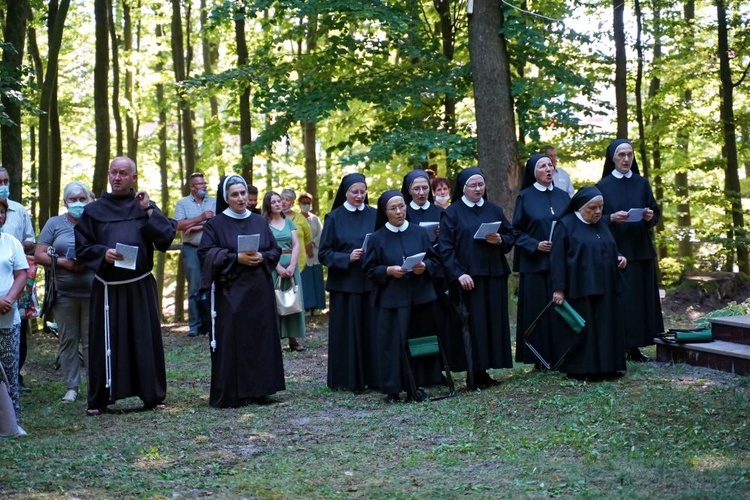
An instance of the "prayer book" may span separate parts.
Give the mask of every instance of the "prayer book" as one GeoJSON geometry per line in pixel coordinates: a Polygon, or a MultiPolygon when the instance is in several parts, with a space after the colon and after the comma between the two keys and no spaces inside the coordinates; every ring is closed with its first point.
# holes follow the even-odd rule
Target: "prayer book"
{"type": "Polygon", "coordinates": [[[637,222],[642,220],[643,216],[647,209],[648,208],[631,208],[628,212],[628,217],[625,222],[637,222]]]}
{"type": "Polygon", "coordinates": [[[476,232],[473,238],[476,239],[480,239],[484,240],[488,234],[496,233],[499,229],[501,225],[501,221],[494,222],[482,223],[476,232]]]}
{"type": "Polygon", "coordinates": [[[115,267],[133,270],[135,271],[138,252],[139,248],[136,246],[128,245],[120,243],[116,243],[116,252],[123,256],[123,260],[116,260],[114,264],[115,267]]]}
{"type": "Polygon", "coordinates": [[[259,244],[260,234],[252,234],[248,235],[237,235],[237,253],[252,252],[257,252],[259,248],[259,244]]]}
{"type": "Polygon", "coordinates": [[[439,226],[439,222],[420,222],[419,225],[425,228],[430,239],[430,242],[435,242],[437,235],[437,230],[439,226]]]}
{"type": "Polygon", "coordinates": [[[412,272],[415,265],[423,261],[423,259],[427,252],[422,252],[405,258],[401,268],[405,268],[408,272],[412,272]]]}

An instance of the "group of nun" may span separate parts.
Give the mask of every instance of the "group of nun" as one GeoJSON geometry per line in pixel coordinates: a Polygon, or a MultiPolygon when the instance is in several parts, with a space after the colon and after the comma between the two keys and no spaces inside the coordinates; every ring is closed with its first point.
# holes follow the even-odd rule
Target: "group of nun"
{"type": "Polygon", "coordinates": [[[334,390],[380,390],[391,402],[414,397],[414,386],[441,383],[439,363],[420,367],[409,355],[408,339],[436,334],[447,351],[451,371],[466,371],[468,389],[483,389],[497,384],[487,370],[513,367],[508,308],[508,278],[511,272],[506,256],[515,247],[513,270],[519,273],[515,361],[541,367],[540,359],[562,360],[557,369],[575,379],[598,380],[621,376],[626,369],[626,360],[647,361],[638,348],[653,344],[653,338],[663,331],[652,230],[660,214],[647,180],[639,175],[630,142],[618,139],[608,147],[602,180],[595,186],[582,187],[572,198],[553,184],[553,163],[543,154],[532,156],[526,164],[522,186],[516,202],[512,223],[501,207],[488,200],[485,175],[479,168],[468,168],[458,173],[447,209],[434,205],[427,172],[414,169],[405,176],[401,190],[387,190],[377,199],[377,210],[369,205],[366,176],[356,172],[343,177],[320,239],[320,262],[328,267],[329,317],[328,386],[334,390]],[[559,305],[566,301],[585,319],[586,329],[577,335],[546,305],[559,305]],[[533,335],[536,354],[526,347],[524,335],[537,318],[533,335]],[[478,230],[484,223],[494,223],[490,233],[478,236],[478,230]],[[407,269],[404,265],[411,257],[424,254],[419,263],[407,269]],[[643,209],[639,220],[629,220],[629,209],[643,209]]]}

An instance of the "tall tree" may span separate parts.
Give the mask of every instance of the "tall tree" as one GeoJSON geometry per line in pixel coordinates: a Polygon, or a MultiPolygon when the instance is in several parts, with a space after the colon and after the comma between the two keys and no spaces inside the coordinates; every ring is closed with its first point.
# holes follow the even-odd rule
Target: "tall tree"
{"type": "Polygon", "coordinates": [[[2,146],[2,163],[9,172],[10,184],[10,197],[15,200],[22,200],[22,181],[23,159],[21,124],[21,104],[17,96],[21,94],[21,71],[24,49],[24,39],[26,35],[26,18],[27,0],[14,0],[7,3],[4,31],[4,39],[2,61],[5,74],[1,76],[3,85],[9,90],[2,93],[2,105],[4,109],[4,115],[0,121],[0,139],[2,146]]]}
{"type": "Polygon", "coordinates": [[[615,81],[614,81],[616,101],[617,133],[617,138],[628,138],[627,93],[627,64],[625,40],[624,15],[624,0],[612,0],[613,10],[613,30],[615,45],[615,81]]]}
{"type": "MultiPolygon", "coordinates": [[[[683,156],[685,167],[675,172],[675,192],[677,199],[677,206],[676,221],[679,241],[677,254],[685,269],[693,268],[693,245],[691,241],[692,223],[690,209],[690,192],[688,175],[691,170],[690,139],[690,132],[686,125],[677,132],[677,142],[679,150],[683,156]]],[[[684,45],[687,50],[694,46],[695,18],[695,0],[686,0],[683,9],[685,29],[685,40],[684,45]]],[[[688,110],[692,109],[692,91],[689,87],[684,90],[682,99],[684,109],[688,110]]]]}
{"type": "Polygon", "coordinates": [[[125,130],[127,155],[137,162],[138,150],[139,118],[137,110],[138,109],[135,96],[135,82],[137,81],[135,69],[138,66],[133,64],[133,54],[134,50],[132,9],[130,4],[130,0],[124,0],[122,8],[123,16],[123,47],[126,61],[124,95],[126,104],[125,123],[125,130]]]}
{"type": "Polygon", "coordinates": [[[96,157],[93,184],[94,193],[98,194],[106,189],[108,168],[110,160],[111,143],[108,102],[109,76],[109,25],[108,4],[107,0],[95,0],[94,4],[95,22],[95,36],[96,40],[95,53],[94,88],[94,107],[96,134],[96,157]]]}
{"type": "MultiPolygon", "coordinates": [[[[249,154],[246,147],[250,145],[252,141],[252,133],[250,109],[250,95],[251,91],[249,82],[243,81],[241,85],[239,99],[240,131],[239,129],[241,161],[240,164],[243,177],[250,183],[253,184],[253,155],[249,154]]],[[[242,68],[248,64],[248,50],[245,32],[245,13],[244,9],[235,14],[235,20],[234,24],[237,55],[237,64],[238,68],[242,68]]]]}
{"type": "MultiPolygon", "coordinates": [[[[313,196],[314,204],[314,209],[317,210],[318,191],[317,190],[318,183],[317,168],[317,126],[315,122],[307,121],[302,120],[302,125],[305,166],[306,188],[307,192],[313,196]]],[[[318,18],[317,13],[313,13],[313,15],[309,18],[306,35],[306,48],[307,56],[311,57],[317,46],[318,33],[317,32],[318,18]]]]}
{"type": "Polygon", "coordinates": [[[510,68],[505,38],[502,33],[504,18],[500,3],[493,0],[474,0],[473,11],[469,13],[469,46],[474,90],[477,140],[478,165],[485,173],[488,185],[488,192],[494,201],[505,207],[511,207],[518,189],[520,170],[518,156],[514,110],[510,87],[510,68]]]}
{"type": "MultiPolygon", "coordinates": [[[[715,0],[717,12],[718,55],[720,68],[719,73],[721,84],[720,90],[721,98],[720,113],[722,124],[723,146],[722,150],[725,161],[725,180],[724,193],[730,204],[730,213],[732,225],[728,232],[729,239],[736,251],[738,269],[745,274],[750,273],[750,262],[748,262],[748,251],[738,171],[739,171],[734,112],[734,87],[742,82],[733,83],[730,62],[730,52],[728,40],[728,30],[726,4],[723,0],[715,0]]],[[[746,68],[742,78],[748,73],[746,68]]]]}
{"type": "Polygon", "coordinates": [[[196,157],[195,136],[193,127],[191,106],[186,94],[179,88],[186,78],[186,59],[183,38],[182,16],[180,0],[172,0],[171,39],[173,66],[178,94],[178,105],[180,112],[184,150],[185,174],[186,179],[195,171],[196,163],[196,157]]]}
{"type": "MultiPolygon", "coordinates": [[[[124,134],[122,124],[122,114],[120,108],[121,75],[120,64],[120,48],[121,42],[117,32],[119,25],[119,9],[115,10],[119,5],[119,0],[108,0],[109,6],[109,31],[112,56],[112,107],[113,117],[115,124],[115,146],[116,156],[121,156],[124,154],[123,141],[124,134]]],[[[132,156],[131,159],[136,160],[132,156]]]]}

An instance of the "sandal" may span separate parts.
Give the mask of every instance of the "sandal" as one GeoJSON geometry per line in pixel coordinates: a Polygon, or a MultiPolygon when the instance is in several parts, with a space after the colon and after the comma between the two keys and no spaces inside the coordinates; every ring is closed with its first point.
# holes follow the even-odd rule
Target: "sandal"
{"type": "Polygon", "coordinates": [[[305,349],[298,341],[290,339],[289,346],[289,350],[292,351],[297,352],[301,352],[305,350],[305,349]]]}
{"type": "Polygon", "coordinates": [[[99,416],[105,413],[106,413],[106,408],[90,408],[86,410],[86,416],[92,417],[95,416],[99,416]]]}

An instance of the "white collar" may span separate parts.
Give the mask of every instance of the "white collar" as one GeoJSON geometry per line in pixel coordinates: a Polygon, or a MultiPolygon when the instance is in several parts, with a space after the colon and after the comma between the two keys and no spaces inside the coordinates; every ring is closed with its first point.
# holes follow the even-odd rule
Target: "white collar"
{"type": "Polygon", "coordinates": [[[533,185],[536,189],[542,192],[547,191],[552,191],[554,188],[553,184],[551,183],[546,187],[542,185],[537,182],[536,181],[533,185]]]}
{"type": "Polygon", "coordinates": [[[469,200],[468,199],[464,194],[461,199],[464,204],[471,208],[475,206],[477,206],[482,207],[484,203],[484,198],[479,198],[481,199],[477,202],[473,202],[469,200]]]}
{"type": "Polygon", "coordinates": [[[230,209],[231,208],[226,208],[222,213],[230,217],[230,218],[239,219],[244,219],[249,218],[252,212],[246,208],[244,213],[242,214],[238,214],[230,209]]]}
{"type": "Polygon", "coordinates": [[[425,201],[424,205],[420,206],[416,204],[414,200],[411,200],[409,204],[412,209],[417,210],[428,210],[431,204],[430,205],[429,199],[425,201]]]}
{"type": "Polygon", "coordinates": [[[576,211],[574,212],[578,219],[585,224],[590,225],[591,223],[586,221],[583,217],[580,212],[576,211]]]}
{"type": "Polygon", "coordinates": [[[365,205],[363,202],[360,206],[356,207],[352,205],[347,201],[346,200],[343,204],[343,205],[346,209],[347,210],[351,212],[359,211],[363,211],[365,209],[365,205]]]}
{"type": "Polygon", "coordinates": [[[618,171],[616,169],[612,171],[612,175],[616,178],[618,179],[627,178],[631,178],[633,174],[632,170],[628,170],[627,174],[623,174],[618,171]]]}
{"type": "Polygon", "coordinates": [[[409,222],[405,220],[403,224],[400,226],[395,226],[388,222],[385,223],[385,227],[390,231],[395,233],[402,232],[406,231],[409,225],[409,222]]]}

